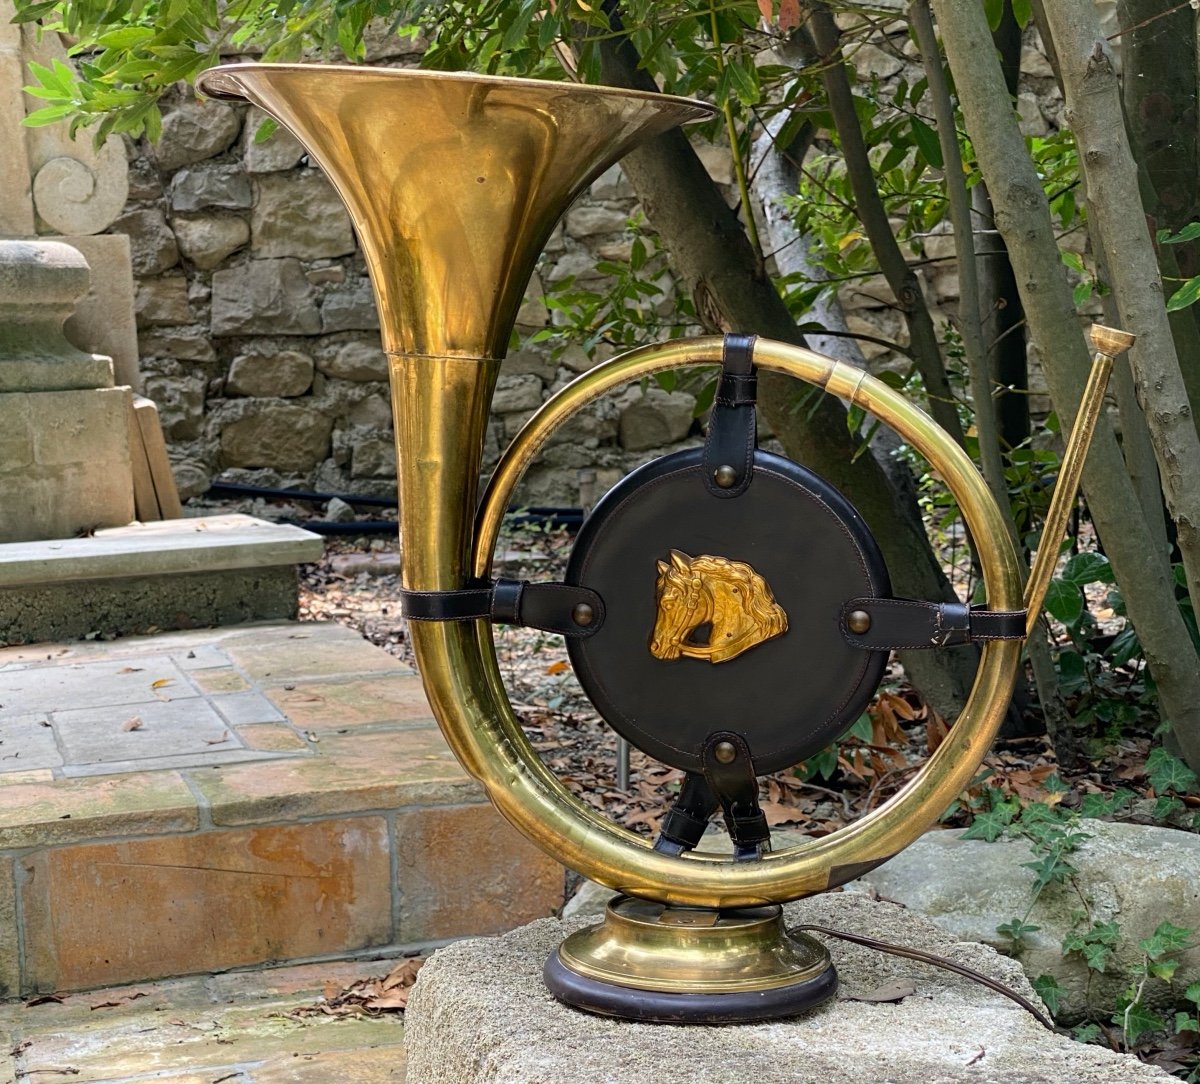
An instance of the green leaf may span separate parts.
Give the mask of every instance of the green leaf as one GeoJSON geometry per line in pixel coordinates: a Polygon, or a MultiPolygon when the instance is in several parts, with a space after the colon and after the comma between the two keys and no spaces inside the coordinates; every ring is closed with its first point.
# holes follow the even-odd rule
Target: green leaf
{"type": "Polygon", "coordinates": [[[1057,1016],[1062,999],[1068,991],[1058,983],[1054,976],[1048,974],[1044,974],[1039,976],[1032,981],[1033,988],[1046,1006],[1052,1016],[1057,1016]]]}
{"type": "Polygon", "coordinates": [[[990,842],[994,842],[1002,836],[1005,829],[1012,819],[1012,813],[1001,809],[977,813],[973,822],[960,838],[965,839],[981,839],[990,842]]]}
{"type": "Polygon", "coordinates": [[[1066,564],[1061,575],[1063,580],[1082,586],[1096,582],[1113,584],[1114,577],[1109,560],[1104,555],[1092,552],[1084,552],[1071,557],[1066,564]]]}
{"type": "Polygon", "coordinates": [[[1200,236],[1200,222],[1192,222],[1187,225],[1176,234],[1172,235],[1167,230],[1161,231],[1162,235],[1158,239],[1161,243],[1172,244],[1183,243],[1194,239],[1200,236]]]}
{"type": "Polygon", "coordinates": [[[1152,788],[1160,795],[1171,792],[1178,794],[1187,794],[1197,789],[1198,781],[1196,774],[1181,760],[1173,755],[1164,748],[1160,746],[1152,750],[1146,761],[1146,768],[1152,788]]]}
{"type": "Polygon", "coordinates": [[[989,27],[993,33],[998,29],[1003,18],[1004,10],[1004,0],[984,0],[984,7],[989,27]]]}
{"type": "Polygon", "coordinates": [[[1012,0],[1012,9],[1015,21],[1021,29],[1025,29],[1030,23],[1032,19],[1032,7],[1031,0],[1012,0]]]}
{"type": "Polygon", "coordinates": [[[95,39],[95,43],[106,48],[128,49],[154,37],[156,32],[149,27],[138,26],[134,27],[124,27],[102,34],[95,39]]]}
{"type": "Polygon", "coordinates": [[[1158,925],[1151,937],[1141,940],[1138,946],[1151,960],[1158,960],[1169,954],[1181,952],[1189,947],[1194,933],[1192,929],[1173,925],[1167,920],[1158,925]]]}
{"type": "Polygon", "coordinates": [[[27,114],[22,122],[25,126],[32,127],[45,126],[62,120],[74,112],[76,107],[73,103],[62,104],[44,107],[27,114]]]}
{"type": "Polygon", "coordinates": [[[1084,597],[1078,585],[1056,577],[1050,582],[1045,598],[1044,607],[1054,617],[1069,627],[1074,625],[1081,619],[1084,609],[1084,597]]]}
{"type": "Polygon", "coordinates": [[[1194,1031],[1200,1031],[1200,1021],[1186,1012],[1180,1011],[1176,1011],[1174,1021],[1174,1028],[1176,1032],[1194,1031]]]}
{"type": "Polygon", "coordinates": [[[1166,306],[1168,312],[1178,311],[1191,305],[1200,299],[1200,275],[1190,279],[1168,299],[1166,306]]]}
{"type": "Polygon", "coordinates": [[[937,169],[942,169],[944,162],[938,137],[934,129],[916,116],[911,116],[910,124],[913,140],[922,155],[929,164],[937,169]]]}
{"type": "Polygon", "coordinates": [[[1189,984],[1184,993],[1185,998],[1200,1007],[1200,981],[1189,984]]]}
{"type": "Polygon", "coordinates": [[[1128,1046],[1133,1047],[1142,1036],[1150,1032],[1164,1029],[1167,1025],[1164,1019],[1141,1002],[1134,1002],[1125,1011],[1114,1016],[1113,1022],[1125,1027],[1125,1041],[1128,1046]]]}
{"type": "Polygon", "coordinates": [[[1032,924],[1028,924],[1021,919],[1013,918],[1010,922],[1002,924],[996,927],[997,932],[1010,938],[1015,942],[1019,942],[1026,934],[1038,931],[1040,927],[1032,924]]]}
{"type": "Polygon", "coordinates": [[[1037,875],[1033,890],[1035,894],[1051,884],[1064,881],[1077,870],[1057,854],[1049,854],[1044,856],[1040,860],[1021,864],[1023,868],[1031,869],[1037,875]]]}

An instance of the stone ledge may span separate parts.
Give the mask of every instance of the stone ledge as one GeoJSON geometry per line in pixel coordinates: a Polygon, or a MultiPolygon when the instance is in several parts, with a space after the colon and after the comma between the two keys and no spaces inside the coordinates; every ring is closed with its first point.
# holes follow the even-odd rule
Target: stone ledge
{"type": "MultiPolygon", "coordinates": [[[[843,982],[838,1000],[793,1020],[758,1025],[703,1027],[634,1024],[590,1015],[559,1005],[541,984],[542,963],[566,932],[585,924],[542,920],[498,938],[461,942],[439,951],[423,969],[406,1011],[407,1084],[553,1084],[574,1080],[622,1084],[675,1084],[682,1079],[713,1084],[794,1084],[818,1080],[825,1084],[1014,1084],[1164,1084],[1174,1078],[1134,1059],[1048,1032],[1016,1004],[977,984],[943,971],[839,941],[828,943],[843,982]],[[893,980],[908,980],[917,991],[896,1004],[853,1001],[847,995],[866,994],[893,980]]],[[[929,950],[988,974],[1031,999],[1036,998],[1018,965],[980,944],[955,941],[926,920],[897,907],[850,894],[830,894],[788,905],[789,922],[810,922],[929,950]]]]}
{"type": "Polygon", "coordinates": [[[317,535],[294,526],[273,524],[240,513],[193,519],[185,518],[100,530],[92,537],[16,543],[0,546],[0,588],[128,577],[167,576],[186,573],[252,569],[314,561],[323,554],[323,540],[317,535]]]}

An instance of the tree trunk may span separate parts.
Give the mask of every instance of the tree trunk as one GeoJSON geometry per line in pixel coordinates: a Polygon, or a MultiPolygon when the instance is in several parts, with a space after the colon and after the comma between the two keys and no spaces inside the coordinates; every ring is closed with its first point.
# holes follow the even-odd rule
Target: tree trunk
{"type": "MultiPolygon", "coordinates": [[[[997,224],[1006,241],[1022,295],[1031,334],[1044,365],[1053,400],[1065,425],[1073,422],[1090,363],[1056,245],[1046,198],[1012,111],[982,6],[957,0],[934,0],[934,7],[966,123],[994,204],[997,224]]],[[[1152,541],[1110,425],[1102,416],[1087,462],[1083,487],[1155,680],[1163,714],[1173,725],[1189,763],[1200,768],[1200,664],[1175,601],[1173,580],[1167,560],[1155,557],[1152,541]]],[[[1058,539],[1043,539],[1043,544],[1057,546],[1058,539]]]]}
{"type": "Polygon", "coordinates": [[[1162,283],[1153,246],[1143,215],[1129,213],[1140,204],[1137,168],[1127,140],[1118,84],[1110,52],[1092,5],[1047,5],[1046,15],[1059,59],[1069,122],[1076,137],[1091,212],[1099,226],[1123,328],[1139,337],[1130,357],[1140,399],[1150,429],[1167,506],[1174,522],[1194,610],[1200,611],[1200,443],[1164,303],[1162,283]]]}
{"type": "MultiPolygon", "coordinates": [[[[671,257],[672,265],[696,295],[697,312],[709,314],[715,329],[748,331],[803,346],[804,339],[749,243],[741,223],[717,190],[684,134],[676,129],[631,152],[622,163],[642,206],[671,257]]],[[[819,473],[853,501],[880,543],[898,595],[946,601],[956,597],[931,548],[916,505],[899,498],[872,455],[858,455],[858,438],[849,431],[846,411],[838,400],[779,374],[763,373],[760,377],[760,409],[787,452],[819,473]]],[[[959,651],[913,652],[909,674],[937,711],[953,719],[961,708],[973,676],[974,660],[959,651]]],[[[600,41],[602,78],[608,85],[656,90],[627,39],[615,35],[600,41]]]]}
{"type": "Polygon", "coordinates": [[[831,13],[821,4],[809,13],[812,38],[819,56],[823,83],[839,139],[862,228],[907,323],[913,357],[925,385],[930,412],[938,423],[962,445],[963,432],[943,364],[939,340],[917,276],[909,266],[893,234],[885,206],[879,194],[855,106],[840,43],[840,31],[831,13]]]}

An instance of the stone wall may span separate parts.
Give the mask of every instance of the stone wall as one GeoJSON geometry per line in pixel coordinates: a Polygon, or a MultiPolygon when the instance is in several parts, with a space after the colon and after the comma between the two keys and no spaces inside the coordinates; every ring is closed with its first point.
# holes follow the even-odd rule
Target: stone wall
{"type": "MultiPolygon", "coordinates": [[[[393,493],[394,463],[386,369],[369,282],[349,218],[323,174],[309,163],[300,145],[282,129],[262,143],[255,138],[264,115],[251,107],[204,101],[182,91],[166,103],[161,142],[130,146],[129,203],[110,231],[129,235],[137,284],[137,325],[144,393],[158,404],[183,496],[201,493],[215,476],[264,485],[298,485],[340,494],[393,493]]],[[[522,499],[529,504],[577,504],[579,470],[595,468],[602,488],[664,447],[699,438],[692,394],[636,387],[591,409],[545,453],[529,477],[522,499]]],[[[517,322],[526,336],[552,319],[541,297],[544,285],[569,275],[595,282],[597,261],[627,259],[631,237],[625,224],[637,207],[629,184],[615,166],[595,182],[553,235],[517,322]]],[[[543,345],[512,353],[499,379],[484,464],[492,466],[504,444],[547,396],[600,359],[574,347],[556,360],[543,345]]],[[[863,283],[843,291],[851,329],[903,339],[902,319],[881,283],[863,283]]],[[[912,68],[911,51],[898,35],[894,49],[861,50],[860,63],[874,63],[885,82],[912,68]]],[[[958,284],[949,264],[936,265],[926,280],[938,320],[952,314],[958,284]]],[[[1058,121],[1041,85],[1032,87],[1021,108],[1031,131],[1058,121]]],[[[410,40],[374,46],[372,61],[415,63],[410,40]]],[[[733,181],[727,155],[714,146],[703,153],[715,180],[727,187],[733,181]]],[[[930,238],[930,257],[953,253],[949,237],[930,238]]],[[[873,366],[898,362],[867,343],[873,366]]]]}

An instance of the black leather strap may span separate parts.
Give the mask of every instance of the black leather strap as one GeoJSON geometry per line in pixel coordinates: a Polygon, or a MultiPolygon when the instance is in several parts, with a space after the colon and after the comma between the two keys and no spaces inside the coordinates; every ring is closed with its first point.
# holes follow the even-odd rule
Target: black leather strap
{"type": "Polygon", "coordinates": [[[665,854],[678,855],[695,848],[701,840],[711,817],[720,804],[702,775],[694,772],[686,772],[678,795],[662,822],[658,838],[653,846],[655,850],[665,854]]]}
{"type": "Polygon", "coordinates": [[[754,451],[757,441],[755,404],[757,379],[752,360],[755,335],[725,335],[722,358],[723,369],[710,417],[703,457],[703,471],[704,483],[709,493],[720,498],[738,497],[752,481],[754,451]],[[720,468],[732,468],[732,478],[720,468]]]}
{"type": "Polygon", "coordinates": [[[704,744],[702,755],[705,781],[722,806],[727,829],[733,842],[735,859],[740,861],[761,857],[763,852],[770,849],[770,833],[766,818],[759,805],[757,778],[749,747],[743,736],[731,731],[718,731],[709,735],[704,744]],[[728,757],[728,746],[732,746],[735,755],[728,757]]]}
{"type": "Polygon", "coordinates": [[[955,602],[934,603],[920,600],[877,598],[854,598],[842,605],[840,627],[846,643],[861,649],[877,651],[951,647],[989,640],[1019,640],[1025,637],[1026,611],[991,611],[955,602]]]}
{"type": "Polygon", "coordinates": [[[408,620],[429,621],[458,621],[488,619],[498,623],[527,626],[576,638],[591,636],[602,626],[605,614],[603,600],[595,591],[562,583],[533,583],[513,580],[499,579],[488,584],[459,590],[437,591],[402,590],[400,594],[403,614],[408,620]]]}

